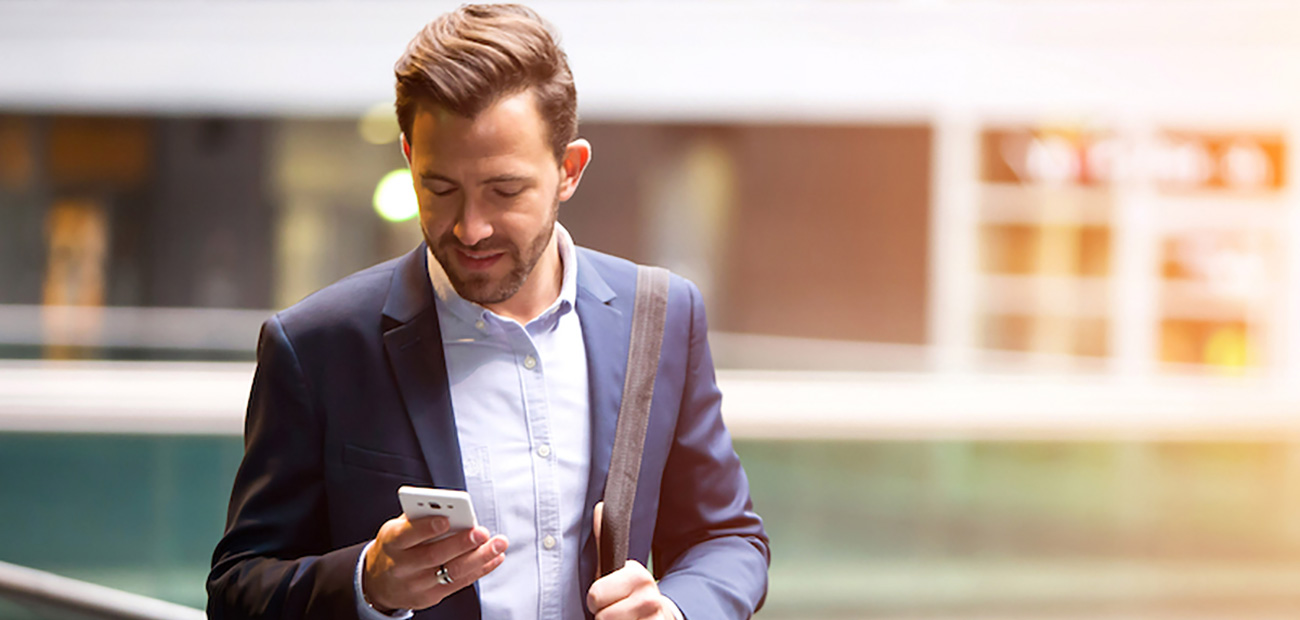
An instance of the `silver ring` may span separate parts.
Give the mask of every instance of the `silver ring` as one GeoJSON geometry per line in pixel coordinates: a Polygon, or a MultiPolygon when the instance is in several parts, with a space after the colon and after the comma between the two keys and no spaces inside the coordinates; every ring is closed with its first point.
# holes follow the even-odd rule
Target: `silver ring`
{"type": "Polygon", "coordinates": [[[453,583],[453,580],[448,571],[445,563],[439,567],[436,573],[437,580],[440,585],[449,585],[453,583]]]}

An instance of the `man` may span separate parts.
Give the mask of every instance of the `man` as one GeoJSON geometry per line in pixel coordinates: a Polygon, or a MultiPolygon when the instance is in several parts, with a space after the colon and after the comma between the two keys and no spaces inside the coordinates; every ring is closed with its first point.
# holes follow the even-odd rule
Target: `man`
{"type": "Polygon", "coordinates": [[[565,56],[540,18],[523,6],[465,6],[432,22],[416,36],[397,65],[397,107],[403,151],[413,172],[425,242],[412,253],[345,278],[269,319],[263,326],[246,425],[246,453],[234,485],[226,534],[217,547],[208,584],[210,617],[404,617],[512,619],[712,619],[750,617],[766,593],[768,541],[749,499],[747,482],[721,420],[702,302],[694,285],[674,275],[670,283],[667,320],[631,526],[628,564],[596,580],[598,501],[605,486],[624,378],[635,289],[635,265],[576,246],[556,219],[559,204],[573,195],[591,155],[591,145],[576,136],[576,94],[565,56]],[[441,517],[407,521],[395,497],[401,484],[469,490],[481,526],[434,542],[449,527],[441,517]]]}

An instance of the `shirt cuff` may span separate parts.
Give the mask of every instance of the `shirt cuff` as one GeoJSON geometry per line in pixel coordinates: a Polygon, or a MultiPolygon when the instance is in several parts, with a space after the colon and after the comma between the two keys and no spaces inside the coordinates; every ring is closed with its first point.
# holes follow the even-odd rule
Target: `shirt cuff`
{"type": "Polygon", "coordinates": [[[365,598],[362,586],[362,577],[365,559],[370,548],[375,543],[372,539],[362,550],[355,570],[354,585],[356,604],[358,615],[361,620],[406,620],[413,617],[413,611],[409,609],[397,609],[390,614],[386,614],[374,608],[365,598]]]}

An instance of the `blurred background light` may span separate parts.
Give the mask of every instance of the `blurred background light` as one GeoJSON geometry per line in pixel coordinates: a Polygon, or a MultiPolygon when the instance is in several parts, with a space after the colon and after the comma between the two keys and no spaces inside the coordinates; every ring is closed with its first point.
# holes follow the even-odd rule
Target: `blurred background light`
{"type": "Polygon", "coordinates": [[[389,172],[379,181],[374,193],[373,204],[376,211],[384,220],[391,222],[399,222],[411,219],[418,213],[418,203],[413,188],[413,179],[409,169],[404,168],[389,172]]]}

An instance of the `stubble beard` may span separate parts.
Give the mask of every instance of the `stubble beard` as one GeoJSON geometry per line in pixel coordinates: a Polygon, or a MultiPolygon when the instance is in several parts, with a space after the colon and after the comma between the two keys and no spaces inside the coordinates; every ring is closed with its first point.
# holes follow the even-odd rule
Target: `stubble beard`
{"type": "Polygon", "coordinates": [[[522,287],[532,273],[549,243],[554,231],[558,213],[559,200],[557,195],[553,203],[548,221],[522,252],[518,246],[490,237],[471,247],[464,246],[450,230],[442,236],[436,245],[431,241],[427,230],[422,230],[425,238],[456,292],[465,300],[484,306],[502,303],[515,295],[522,287]],[[454,253],[459,250],[474,252],[485,252],[504,250],[513,266],[509,272],[497,280],[486,274],[463,274],[454,253]]]}

